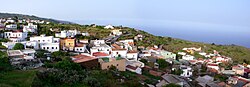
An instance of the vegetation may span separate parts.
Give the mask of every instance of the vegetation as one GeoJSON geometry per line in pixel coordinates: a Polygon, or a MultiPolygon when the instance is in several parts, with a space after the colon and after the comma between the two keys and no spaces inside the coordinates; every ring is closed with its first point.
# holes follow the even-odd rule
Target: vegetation
{"type": "Polygon", "coordinates": [[[168,62],[167,63],[165,59],[158,59],[157,62],[159,65],[160,70],[161,69],[165,68],[170,65],[168,62]]]}
{"type": "Polygon", "coordinates": [[[21,50],[25,48],[23,44],[19,43],[16,43],[14,47],[13,46],[13,50],[21,50]]]}
{"type": "Polygon", "coordinates": [[[124,86],[128,87],[133,86],[131,87],[137,86],[141,86],[141,84],[139,83],[135,73],[127,72],[120,72],[115,69],[103,70],[86,70],[81,68],[80,65],[77,64],[72,62],[72,61],[65,59],[53,65],[55,67],[50,69],[43,72],[38,72],[32,84],[32,86],[36,87],[51,86],[66,86],[81,87],[85,86],[96,87],[104,86],[102,87],[120,87],[124,86]],[[123,78],[125,82],[121,81],[118,80],[123,78]]]}
{"type": "Polygon", "coordinates": [[[3,87],[30,87],[35,76],[35,72],[37,71],[31,70],[22,71],[20,70],[15,70],[13,71],[9,71],[4,73],[0,73],[0,86],[3,87]]]}
{"type": "Polygon", "coordinates": [[[0,51],[0,73],[6,72],[12,70],[13,69],[8,59],[7,54],[8,53],[4,52],[0,51]]]}
{"type": "Polygon", "coordinates": [[[184,72],[180,69],[176,69],[172,71],[171,72],[171,73],[176,75],[180,75],[184,72]]]}

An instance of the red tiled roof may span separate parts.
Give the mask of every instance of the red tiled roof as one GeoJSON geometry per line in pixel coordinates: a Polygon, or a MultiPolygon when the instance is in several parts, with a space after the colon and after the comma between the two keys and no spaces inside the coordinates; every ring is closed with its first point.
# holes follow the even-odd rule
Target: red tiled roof
{"type": "Polygon", "coordinates": [[[218,64],[214,64],[210,63],[211,64],[207,64],[207,66],[218,66],[218,64]]]}
{"type": "Polygon", "coordinates": [[[117,49],[113,48],[112,50],[114,51],[125,50],[127,49],[117,49]]]}
{"type": "Polygon", "coordinates": [[[133,70],[136,70],[138,68],[130,65],[128,65],[125,67],[133,70]]]}
{"type": "Polygon", "coordinates": [[[137,53],[137,51],[135,50],[131,50],[131,51],[126,52],[128,53],[137,53]]]}
{"type": "Polygon", "coordinates": [[[108,56],[110,55],[102,52],[96,52],[92,54],[94,55],[93,56],[97,57],[104,56],[108,56]]]}
{"type": "Polygon", "coordinates": [[[123,49],[121,47],[116,44],[112,44],[113,47],[117,49],[123,49]]]}
{"type": "Polygon", "coordinates": [[[79,63],[88,61],[93,60],[98,58],[95,57],[81,54],[79,55],[78,55],[71,57],[76,59],[72,61],[76,62],[74,63],[79,63]]]}

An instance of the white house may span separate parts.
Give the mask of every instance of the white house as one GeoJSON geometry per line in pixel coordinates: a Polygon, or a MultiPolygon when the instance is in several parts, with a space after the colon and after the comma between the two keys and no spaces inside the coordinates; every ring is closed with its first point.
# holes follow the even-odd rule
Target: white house
{"type": "Polygon", "coordinates": [[[110,46],[106,44],[98,44],[100,45],[96,45],[90,48],[91,55],[93,55],[93,53],[98,52],[102,52],[107,54],[111,54],[111,52],[112,50],[110,46]]]}
{"type": "Polygon", "coordinates": [[[113,48],[111,54],[112,57],[121,57],[126,58],[127,56],[127,49],[117,49],[113,48]]]}
{"type": "Polygon", "coordinates": [[[6,20],[5,23],[15,23],[15,20],[14,20],[10,18],[6,20]]]}
{"type": "Polygon", "coordinates": [[[130,46],[134,46],[134,40],[132,39],[128,39],[126,40],[122,40],[118,41],[121,42],[125,44],[129,44],[130,46]]]}
{"type": "Polygon", "coordinates": [[[15,24],[8,24],[7,26],[6,24],[5,30],[10,30],[17,29],[17,25],[15,24]]]}
{"type": "Polygon", "coordinates": [[[111,31],[112,35],[122,35],[122,31],[121,33],[119,29],[115,29],[111,31]]]}
{"type": "Polygon", "coordinates": [[[59,46],[60,39],[59,38],[55,38],[52,36],[48,36],[42,35],[40,36],[30,37],[30,41],[35,41],[39,43],[40,49],[42,49],[52,52],[59,51],[60,49],[60,44],[59,46]]]}
{"type": "Polygon", "coordinates": [[[181,57],[183,58],[181,59],[188,60],[194,60],[194,56],[189,55],[185,55],[181,57]]]}
{"type": "Polygon", "coordinates": [[[145,50],[144,50],[140,53],[139,54],[140,59],[142,57],[146,57],[151,56],[151,53],[149,51],[145,50]]]}
{"type": "Polygon", "coordinates": [[[106,40],[92,40],[91,39],[90,44],[96,46],[102,44],[106,44],[105,41],[106,40]]]}
{"type": "Polygon", "coordinates": [[[127,54],[126,58],[129,60],[133,61],[137,61],[138,59],[138,52],[136,51],[128,51],[127,54]]]}
{"type": "Polygon", "coordinates": [[[89,36],[89,33],[87,32],[82,32],[82,34],[81,32],[82,36],[89,36]]]}
{"type": "Polygon", "coordinates": [[[209,68],[214,69],[218,71],[219,69],[219,65],[215,63],[209,63],[206,65],[208,69],[209,68]]]}
{"type": "Polygon", "coordinates": [[[108,25],[103,28],[107,29],[113,29],[115,28],[111,25],[108,25]]]}
{"type": "Polygon", "coordinates": [[[50,52],[60,51],[58,50],[60,50],[59,43],[40,43],[40,48],[44,50],[46,50],[50,52]]]}
{"type": "Polygon", "coordinates": [[[192,75],[192,68],[189,66],[181,65],[180,68],[183,72],[180,76],[187,77],[191,77],[192,75]]]}
{"type": "Polygon", "coordinates": [[[35,25],[32,23],[28,23],[28,25],[27,26],[23,26],[23,32],[33,32],[33,33],[37,32],[37,25],[35,25]]]}
{"type": "Polygon", "coordinates": [[[64,38],[69,37],[73,37],[78,34],[80,34],[80,32],[76,30],[64,30],[59,33],[56,33],[55,36],[56,37],[64,38]]]}
{"type": "Polygon", "coordinates": [[[60,38],[54,38],[53,36],[49,36],[41,35],[42,36],[38,36],[30,37],[30,41],[36,41],[40,43],[59,43],[60,38]]]}
{"type": "Polygon", "coordinates": [[[75,45],[74,51],[77,52],[86,52],[84,51],[88,49],[86,49],[86,44],[78,43],[75,45]]]}
{"type": "Polygon", "coordinates": [[[4,32],[4,38],[7,38],[13,42],[18,42],[25,41],[25,40],[27,37],[27,32],[17,31],[11,31],[9,32],[4,32]]]}
{"type": "Polygon", "coordinates": [[[183,56],[187,54],[184,52],[178,52],[178,54],[183,56]]]}

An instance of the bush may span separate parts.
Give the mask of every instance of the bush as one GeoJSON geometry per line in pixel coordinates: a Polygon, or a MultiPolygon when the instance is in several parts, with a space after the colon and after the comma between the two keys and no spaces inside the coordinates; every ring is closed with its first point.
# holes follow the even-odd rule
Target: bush
{"type": "Polygon", "coordinates": [[[13,46],[13,50],[21,50],[25,48],[23,44],[19,43],[16,43],[14,47],[13,46]]]}

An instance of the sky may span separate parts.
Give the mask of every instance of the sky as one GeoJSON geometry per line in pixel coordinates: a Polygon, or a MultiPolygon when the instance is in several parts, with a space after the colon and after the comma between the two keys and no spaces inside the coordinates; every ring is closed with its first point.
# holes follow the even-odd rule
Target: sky
{"type": "MultiPolygon", "coordinates": [[[[164,35],[168,34],[171,36],[179,38],[188,39],[197,41],[202,41],[201,38],[198,40],[194,39],[200,36],[206,38],[210,35],[204,36],[196,32],[193,36],[189,38],[185,38],[187,34],[180,33],[178,34],[173,34],[177,31],[194,31],[198,30],[201,32],[208,31],[208,33],[212,33],[219,31],[223,36],[228,37],[231,35],[237,36],[241,36],[237,39],[245,38],[241,41],[235,40],[231,42],[217,42],[223,44],[232,44],[234,43],[250,47],[250,41],[246,39],[246,38],[250,38],[250,0],[4,0],[0,3],[10,3],[8,4],[0,4],[0,12],[16,13],[34,15],[47,18],[51,18],[70,21],[79,23],[84,24],[89,24],[94,23],[106,25],[107,24],[121,25],[125,25],[134,27],[151,32],[151,31],[155,34],[164,35]],[[172,33],[163,33],[160,31],[169,31],[174,32],[172,33]],[[158,32],[153,31],[156,27],[158,32]],[[171,28],[173,30],[167,30],[171,28]],[[242,33],[245,34],[242,37],[242,33]]],[[[209,40],[203,42],[208,42],[212,41],[212,38],[208,38],[209,40]]],[[[225,38],[220,38],[212,37],[219,40],[225,38]]]]}

